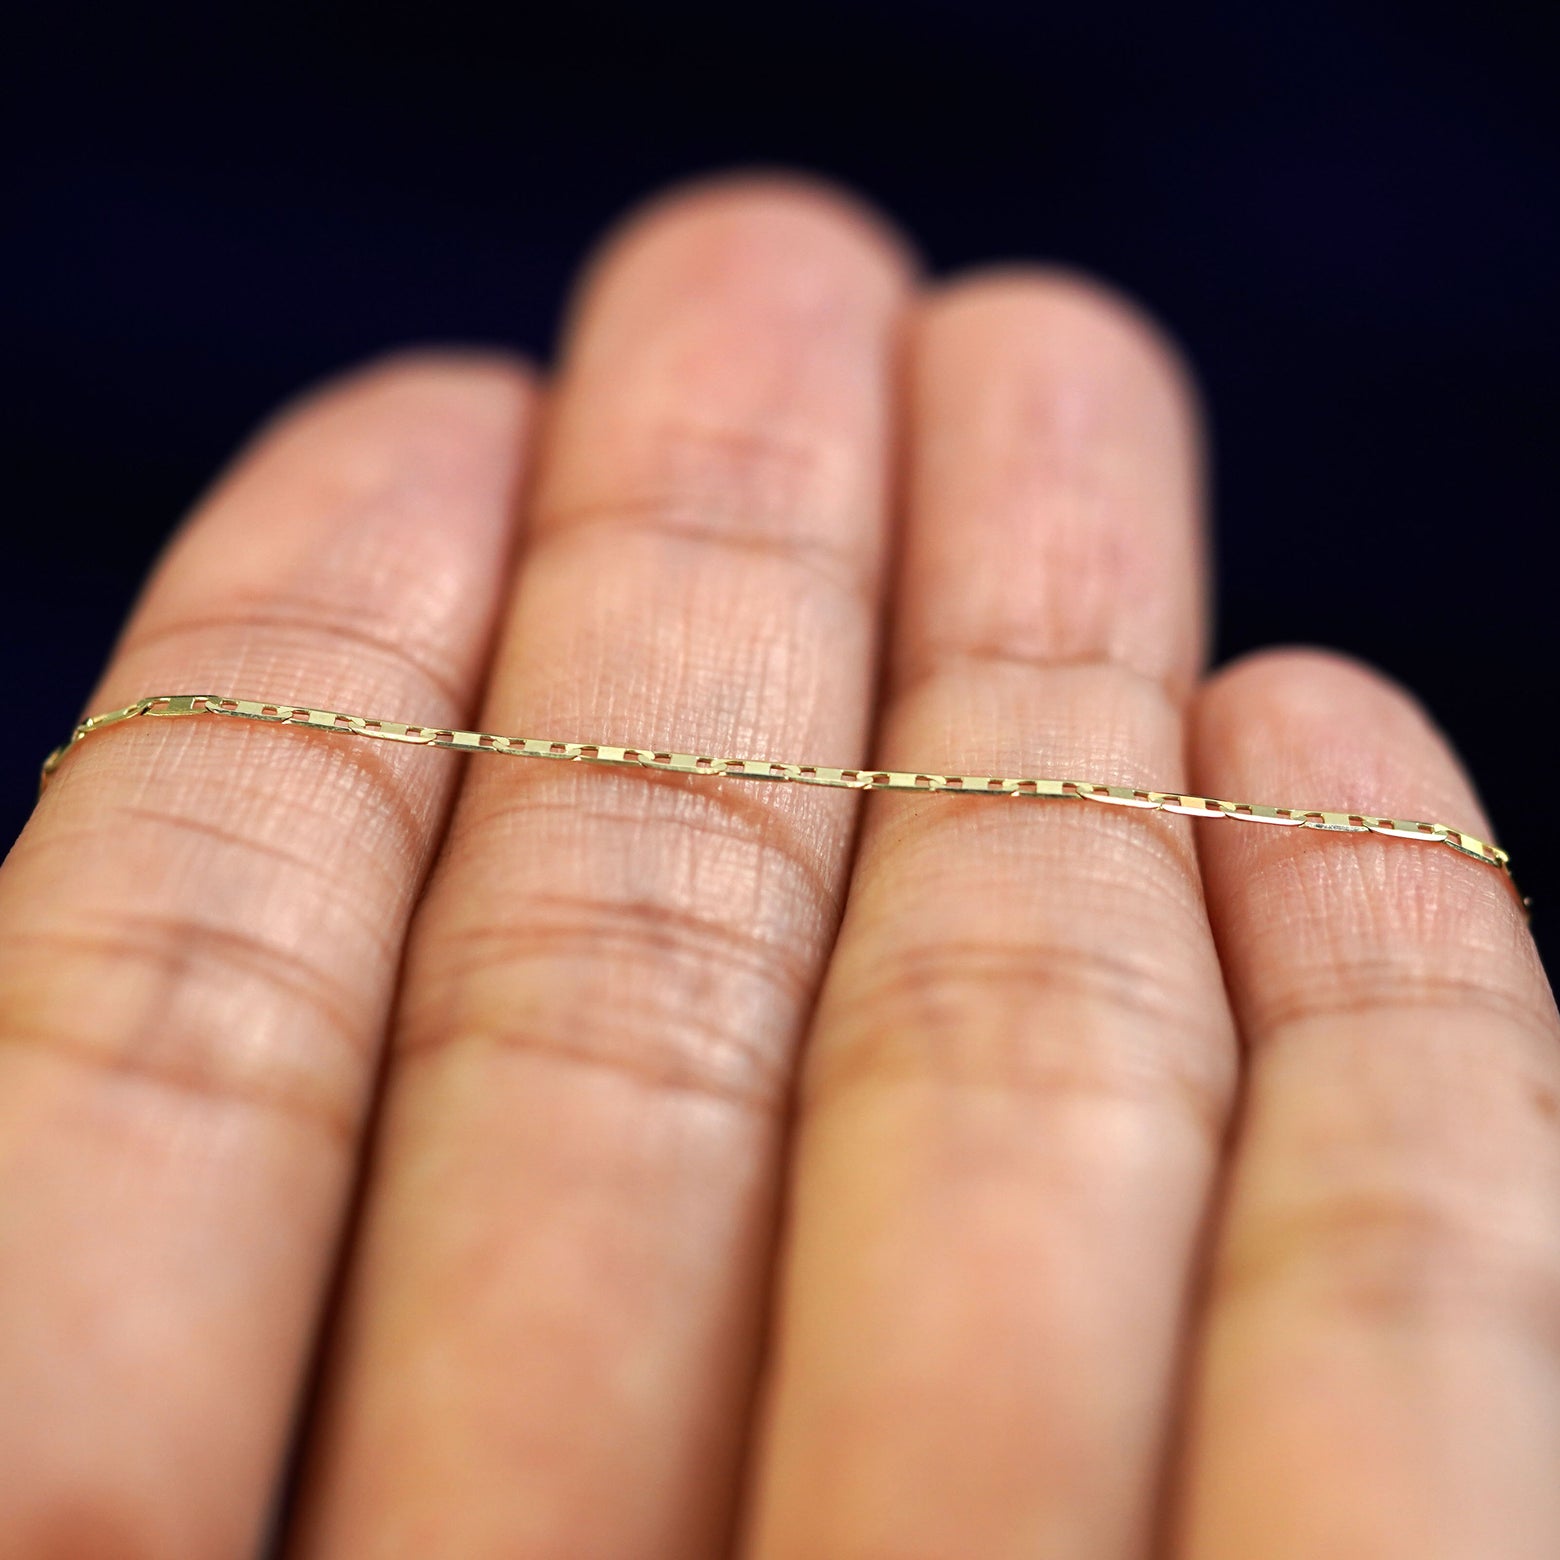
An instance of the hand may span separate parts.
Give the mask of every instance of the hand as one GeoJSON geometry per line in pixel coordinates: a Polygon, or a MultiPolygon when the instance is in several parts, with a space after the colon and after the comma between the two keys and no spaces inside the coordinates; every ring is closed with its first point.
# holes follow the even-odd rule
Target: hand
{"type": "MultiPolygon", "coordinates": [[[[1560,1062],[1554,1006],[1508,880],[1446,848],[1049,802],[844,793],[439,753],[215,719],[133,722],[72,752],[0,876],[0,1555],[201,1559],[252,1553],[297,1433],[304,1470],[287,1548],[304,1557],[709,1557],[735,1545],[752,1560],[1083,1560],[1553,1556],[1560,1543],[1560,1062]]],[[[418,355],[369,368],[285,411],[202,505],[160,566],[90,707],[160,692],[219,692],[500,732],[810,761],[1065,777],[1488,827],[1452,753],[1404,693],[1337,656],[1273,652],[1201,681],[1206,630],[1196,414],[1176,357],[1136,312],[1089,282],[1020,267],[926,288],[878,222],[826,191],[769,180],[685,192],[632,221],[591,268],[545,416],[529,373],[496,355],[418,355]]]]}

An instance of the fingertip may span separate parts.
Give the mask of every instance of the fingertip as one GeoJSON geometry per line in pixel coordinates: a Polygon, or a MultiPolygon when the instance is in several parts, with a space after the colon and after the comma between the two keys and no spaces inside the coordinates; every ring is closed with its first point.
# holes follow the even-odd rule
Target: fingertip
{"type": "Polygon", "coordinates": [[[440,344],[400,346],[326,374],[281,404],[260,428],[252,443],[303,423],[385,415],[419,417],[503,411],[512,417],[528,411],[538,392],[538,376],[530,362],[518,354],[495,347],[440,344]]]}
{"type": "MultiPolygon", "coordinates": [[[[910,358],[910,516],[906,531],[906,591],[929,626],[929,653],[940,656],[953,638],[1052,660],[1122,662],[1165,686],[1179,705],[1188,697],[1206,659],[1208,577],[1199,418],[1180,359],[1162,331],[1104,284],[1054,267],[1006,265],[969,272],[935,288],[915,309],[910,358]]],[[[914,680],[928,652],[900,637],[900,680],[914,680]]]]}
{"type": "Polygon", "coordinates": [[[724,172],[695,178],[655,193],[612,225],[582,268],[569,311],[570,334],[585,302],[600,295],[606,282],[632,263],[637,270],[658,270],[666,263],[686,279],[691,261],[708,285],[720,286],[734,275],[759,274],[772,286],[777,275],[790,271],[807,287],[821,270],[846,285],[896,300],[910,288],[921,267],[911,243],[893,222],[863,197],[822,177],[790,170],[755,169],[724,172]]]}
{"type": "Polygon", "coordinates": [[[488,480],[513,481],[529,466],[528,453],[540,395],[538,376],[523,357],[497,349],[432,346],[398,349],[327,375],[281,404],[251,431],[184,526],[185,531],[205,519],[214,502],[257,493],[265,497],[275,523],[285,523],[282,506],[299,503],[296,487],[305,485],[312,495],[335,492],[344,505],[355,496],[400,491],[410,500],[414,486],[435,481],[461,492],[488,480]]]}
{"type": "Polygon", "coordinates": [[[1003,262],[967,269],[945,280],[930,293],[921,311],[921,329],[935,334],[948,330],[975,335],[1019,335],[1055,343],[1060,354],[1151,386],[1202,438],[1204,401],[1190,355],[1164,321],[1128,292],[1093,274],[1059,264],[1003,262]]]}
{"type": "Polygon", "coordinates": [[[1298,644],[1266,647],[1240,655],[1211,674],[1202,690],[1203,717],[1218,724],[1234,721],[1254,741],[1285,732],[1331,730],[1344,726],[1380,733],[1384,721],[1393,729],[1409,722],[1421,730],[1434,727],[1428,712],[1411,691],[1369,663],[1340,650],[1298,644]]]}

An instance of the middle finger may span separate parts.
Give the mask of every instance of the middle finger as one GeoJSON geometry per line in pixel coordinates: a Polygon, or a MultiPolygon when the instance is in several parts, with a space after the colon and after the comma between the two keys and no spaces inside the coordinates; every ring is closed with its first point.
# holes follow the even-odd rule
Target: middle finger
{"type": "MultiPolygon", "coordinates": [[[[727,1523],[765,1282],[790,1057],[836,926],[854,810],[850,794],[482,758],[470,776],[414,936],[380,1149],[305,1514],[309,1553],[569,1554],[697,1557],[718,1547],[727,1523]]],[[[717,187],[673,202],[632,226],[598,265],[567,352],[512,619],[485,714],[488,730],[730,755],[859,758],[868,718],[888,461],[891,342],[907,279],[900,253],[844,202],[791,186],[717,187]]]]}

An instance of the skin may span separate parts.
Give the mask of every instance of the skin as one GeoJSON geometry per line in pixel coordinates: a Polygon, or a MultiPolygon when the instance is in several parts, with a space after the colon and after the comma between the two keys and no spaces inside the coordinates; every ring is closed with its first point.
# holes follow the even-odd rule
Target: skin
{"type": "MultiPolygon", "coordinates": [[[[1438,847],[1063,805],[840,793],[456,757],[227,722],[133,722],[72,753],[0,873],[0,1557],[214,1560],[251,1554],[274,1522],[276,1551],[313,1560],[435,1555],[770,1560],[1527,1559],[1560,1550],[1560,1025],[1517,900],[1501,874],[1438,847]]],[[[930,285],[883,221],[837,191],[771,178],[675,191],[627,220],[588,267],[550,380],[495,355],[421,354],[372,365],[285,410],[198,508],[158,567],[89,708],[206,689],[447,725],[834,763],[1046,774],[1489,827],[1455,757],[1411,698],[1371,670],[1317,651],[1270,651],[1208,677],[1198,412],[1177,356],[1135,308],[1088,280],[1021,266],[930,285]]]]}

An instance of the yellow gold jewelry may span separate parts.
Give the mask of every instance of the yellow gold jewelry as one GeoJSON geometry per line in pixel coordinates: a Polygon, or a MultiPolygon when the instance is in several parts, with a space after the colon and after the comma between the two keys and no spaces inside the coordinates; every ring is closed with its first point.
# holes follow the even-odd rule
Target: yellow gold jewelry
{"type": "Polygon", "coordinates": [[[952,775],[922,772],[849,769],[757,759],[726,758],[588,743],[562,742],[399,723],[317,709],[210,695],[179,694],[144,697],[123,708],[87,717],[44,762],[40,791],[78,741],[104,728],[142,717],[227,716],[451,750],[564,760],[721,778],[788,782],[865,791],[913,791],[1069,799],[1205,818],[1233,818],[1259,823],[1343,833],[1367,833],[1443,845],[1511,874],[1507,851],[1444,824],[1340,812],[1277,807],[1062,779],[952,775]]]}

